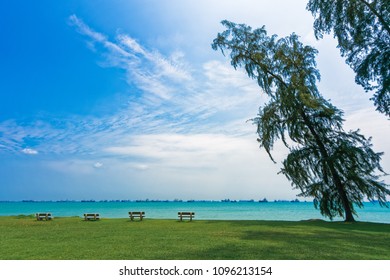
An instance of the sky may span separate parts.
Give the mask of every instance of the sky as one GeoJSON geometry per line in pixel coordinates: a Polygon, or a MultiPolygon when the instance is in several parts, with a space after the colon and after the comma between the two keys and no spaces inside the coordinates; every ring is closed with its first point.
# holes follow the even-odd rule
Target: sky
{"type": "Polygon", "coordinates": [[[220,22],[225,19],[257,28],[265,25],[269,34],[277,34],[281,37],[296,33],[305,44],[311,45],[320,50],[316,60],[322,76],[318,86],[322,95],[345,113],[345,129],[360,129],[365,136],[372,136],[373,150],[384,153],[381,166],[390,173],[389,121],[385,116],[376,112],[368,93],[354,83],[354,74],[341,57],[335,41],[330,35],[319,41],[314,38],[312,15],[305,9],[307,0],[286,1],[278,0],[187,0],[103,0],[89,1],[85,0],[31,1],[12,0],[0,2],[0,200],[127,199],[295,199],[299,193],[279,171],[287,151],[279,142],[272,151],[277,164],[271,161],[265,151],[258,146],[256,128],[249,120],[257,116],[258,108],[268,99],[255,82],[246,76],[242,70],[234,70],[227,57],[211,48],[212,41],[223,28],[220,22]]]}

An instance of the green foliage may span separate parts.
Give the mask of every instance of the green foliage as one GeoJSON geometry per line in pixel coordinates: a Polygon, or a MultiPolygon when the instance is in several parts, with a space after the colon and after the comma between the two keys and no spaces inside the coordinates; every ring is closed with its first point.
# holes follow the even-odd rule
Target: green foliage
{"type": "Polygon", "coordinates": [[[372,98],[378,110],[390,117],[390,5],[390,1],[386,0],[336,0],[332,1],[324,0],[309,0],[307,8],[315,16],[314,29],[317,38],[322,38],[324,33],[330,33],[333,31],[334,36],[337,40],[342,56],[346,57],[346,62],[356,72],[356,82],[364,87],[365,90],[377,90],[372,98]]]}
{"type": "Polygon", "coordinates": [[[173,220],[154,220],[146,219],[141,222],[131,222],[126,219],[103,219],[97,222],[85,222],[78,218],[56,218],[49,222],[39,222],[34,219],[16,219],[12,217],[0,217],[0,260],[32,260],[36,259],[51,260],[210,260],[224,260],[235,259],[239,260],[284,259],[390,259],[390,225],[371,223],[346,223],[315,221],[289,222],[281,221],[197,221],[182,223],[173,220]]]}
{"type": "Polygon", "coordinates": [[[370,139],[367,139],[357,131],[345,132],[342,127],[342,112],[321,96],[315,83],[321,78],[314,59],[318,51],[309,46],[304,46],[295,34],[278,40],[276,35],[268,36],[264,27],[253,30],[246,25],[223,21],[222,24],[228,29],[218,35],[211,46],[216,50],[229,51],[232,67],[243,67],[250,78],[255,79],[260,87],[266,92],[271,100],[260,109],[258,116],[252,120],[257,125],[258,141],[265,149],[273,161],[271,151],[275,142],[280,138],[291,152],[283,163],[281,172],[291,181],[294,187],[301,190],[301,195],[313,197],[322,214],[330,218],[343,215],[347,221],[354,221],[354,205],[361,207],[363,198],[376,199],[386,207],[386,195],[390,194],[386,184],[380,181],[377,172],[384,173],[380,165],[381,153],[375,153],[371,148],[370,139]]]}

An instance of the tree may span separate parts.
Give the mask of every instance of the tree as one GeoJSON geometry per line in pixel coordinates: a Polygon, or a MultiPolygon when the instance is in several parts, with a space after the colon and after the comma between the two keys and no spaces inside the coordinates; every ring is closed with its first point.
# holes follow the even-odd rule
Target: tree
{"type": "Polygon", "coordinates": [[[236,24],[225,20],[221,23],[227,28],[214,39],[212,46],[214,50],[229,51],[232,65],[235,69],[242,66],[250,78],[253,78],[269,97],[269,102],[259,109],[259,115],[252,120],[257,126],[258,139],[260,147],[264,147],[273,162],[271,151],[275,142],[280,138],[290,152],[284,161],[281,171],[291,182],[294,187],[300,189],[302,196],[314,197],[315,207],[320,209],[322,214],[332,219],[336,216],[343,216],[346,221],[354,221],[355,205],[362,207],[362,202],[365,197],[371,200],[377,199],[382,206],[386,206],[386,195],[390,194],[386,184],[378,179],[377,171],[384,173],[380,165],[381,153],[376,153],[372,150],[370,141],[357,131],[345,132],[342,127],[343,121],[342,117],[343,113],[320,95],[316,83],[320,76],[315,60],[317,50],[309,46],[304,46],[295,34],[278,40],[276,35],[268,36],[264,26],[255,30],[244,24],[236,24]]]}
{"type": "Polygon", "coordinates": [[[314,28],[317,39],[322,38],[324,33],[329,33],[333,30],[334,36],[337,40],[342,56],[346,58],[346,63],[353,69],[356,74],[355,81],[359,84],[363,86],[366,91],[371,90],[376,90],[372,99],[378,110],[390,117],[390,9],[390,0],[309,0],[307,8],[315,16],[314,28]]]}

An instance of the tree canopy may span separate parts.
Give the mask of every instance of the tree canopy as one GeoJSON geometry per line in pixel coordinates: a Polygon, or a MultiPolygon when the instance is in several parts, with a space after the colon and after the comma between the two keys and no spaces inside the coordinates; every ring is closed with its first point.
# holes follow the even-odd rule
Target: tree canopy
{"type": "Polygon", "coordinates": [[[322,97],[315,83],[321,78],[315,60],[317,50],[300,42],[298,36],[294,34],[287,37],[278,39],[276,35],[268,36],[265,27],[255,29],[243,24],[236,24],[225,20],[221,23],[227,28],[224,32],[218,34],[212,45],[213,49],[230,52],[231,63],[234,68],[244,68],[249,77],[255,79],[260,87],[269,97],[269,102],[259,109],[259,115],[252,120],[257,126],[258,141],[265,149],[273,161],[271,151],[275,142],[280,138],[290,152],[284,161],[281,171],[291,182],[294,187],[300,189],[302,196],[315,198],[315,206],[319,208],[322,214],[332,219],[337,216],[343,216],[346,221],[354,221],[355,205],[362,207],[363,199],[378,200],[381,205],[386,205],[386,195],[390,194],[386,184],[380,180],[377,172],[384,173],[380,165],[381,153],[376,153],[372,150],[370,141],[357,131],[344,132],[343,127],[343,113],[322,97]]]}
{"type": "Polygon", "coordinates": [[[378,110],[390,117],[390,1],[386,0],[309,0],[307,8],[315,16],[314,28],[317,39],[323,37],[323,34],[333,32],[334,36],[337,40],[342,56],[346,57],[346,63],[353,69],[356,74],[356,82],[364,87],[365,90],[376,90],[372,99],[378,110]]]}

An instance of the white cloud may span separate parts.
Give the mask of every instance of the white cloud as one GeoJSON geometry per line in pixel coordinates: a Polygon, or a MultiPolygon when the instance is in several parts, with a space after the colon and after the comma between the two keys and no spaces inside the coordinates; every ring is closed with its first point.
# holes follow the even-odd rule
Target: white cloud
{"type": "Polygon", "coordinates": [[[134,39],[129,36],[124,34],[121,34],[117,36],[120,43],[128,48],[133,53],[145,56],[149,56],[149,55],[145,49],[134,39]]]}
{"type": "Polygon", "coordinates": [[[96,162],[96,164],[95,162],[93,166],[98,169],[99,168],[103,167],[103,163],[99,162],[96,162]]]}
{"type": "Polygon", "coordinates": [[[94,40],[100,42],[104,42],[108,39],[103,34],[96,32],[93,30],[88,26],[80,19],[75,15],[71,15],[69,18],[69,20],[70,24],[76,26],[78,32],[89,37],[94,40]]]}
{"type": "Polygon", "coordinates": [[[112,42],[104,35],[95,31],[87,25],[79,18],[75,14],[69,17],[70,23],[76,27],[78,32],[86,36],[94,43],[100,43],[106,49],[107,55],[107,61],[105,62],[107,66],[119,67],[127,71],[127,80],[129,84],[134,84],[142,91],[144,95],[151,94],[163,100],[170,99],[175,92],[174,88],[168,85],[168,83],[176,82],[191,81],[192,77],[186,66],[183,53],[174,52],[170,57],[165,57],[157,51],[151,51],[147,49],[130,36],[125,34],[119,34],[116,38],[116,42],[112,42]]]}
{"type": "Polygon", "coordinates": [[[84,159],[80,159],[76,157],[71,158],[67,157],[63,157],[63,158],[41,161],[40,164],[45,167],[52,171],[55,171],[56,173],[60,173],[68,175],[73,175],[88,176],[96,174],[96,169],[101,169],[103,166],[103,164],[99,162],[95,162],[92,160],[84,159]]]}
{"type": "Polygon", "coordinates": [[[37,155],[38,153],[38,151],[30,148],[24,148],[22,151],[22,153],[29,155],[37,155]]]}
{"type": "Polygon", "coordinates": [[[147,164],[134,164],[133,167],[134,169],[142,171],[147,170],[150,168],[147,164]]]}
{"type": "Polygon", "coordinates": [[[257,146],[253,139],[252,143],[246,139],[220,134],[153,134],[149,135],[136,135],[126,140],[127,145],[106,147],[105,151],[110,154],[120,156],[126,156],[130,158],[142,159],[146,162],[161,166],[179,168],[216,168],[222,159],[231,157],[238,152],[242,153],[257,146]]]}
{"type": "Polygon", "coordinates": [[[124,34],[120,34],[117,38],[120,45],[130,53],[134,53],[135,55],[139,55],[147,61],[153,64],[154,67],[153,74],[159,76],[167,77],[173,80],[180,81],[184,80],[185,81],[191,80],[192,78],[189,72],[185,68],[182,59],[184,58],[184,54],[180,52],[178,53],[176,52],[171,55],[171,58],[164,57],[157,51],[149,51],[138,43],[135,39],[129,36],[124,34]]]}
{"type": "MultiPolygon", "coordinates": [[[[163,197],[167,198],[184,193],[186,198],[207,199],[220,199],[224,197],[257,198],[275,198],[286,197],[281,194],[288,192],[293,193],[285,177],[277,174],[279,167],[271,162],[264,151],[259,151],[255,138],[250,136],[240,137],[229,136],[222,134],[155,134],[151,135],[136,135],[123,141],[122,145],[108,147],[105,151],[121,161],[109,165],[119,173],[124,170],[123,175],[131,176],[132,184],[139,186],[146,186],[142,188],[154,197],[159,198],[163,197]],[[131,172],[131,169],[140,170],[145,172],[131,172]]],[[[283,156],[280,148],[274,156],[279,159],[283,156]]],[[[293,197],[290,193],[287,197],[293,197]]]]}

